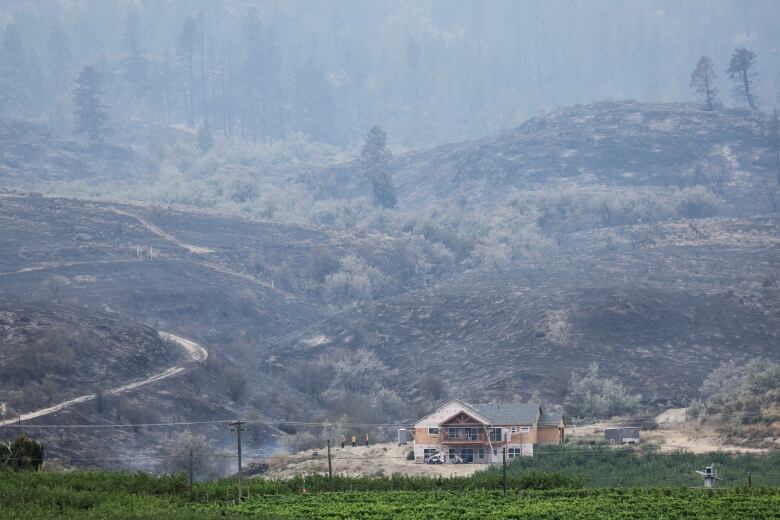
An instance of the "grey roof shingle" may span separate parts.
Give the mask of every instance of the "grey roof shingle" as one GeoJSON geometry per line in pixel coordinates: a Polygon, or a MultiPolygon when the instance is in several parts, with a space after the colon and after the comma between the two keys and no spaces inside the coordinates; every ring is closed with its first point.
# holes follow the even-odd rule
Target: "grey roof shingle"
{"type": "Polygon", "coordinates": [[[551,426],[555,426],[559,425],[562,419],[562,412],[552,412],[544,411],[540,417],[538,423],[540,425],[551,426]]]}
{"type": "Polygon", "coordinates": [[[537,419],[541,406],[540,402],[517,403],[511,402],[505,403],[475,404],[468,404],[472,409],[487,419],[493,424],[499,425],[526,424],[533,424],[537,419]]]}

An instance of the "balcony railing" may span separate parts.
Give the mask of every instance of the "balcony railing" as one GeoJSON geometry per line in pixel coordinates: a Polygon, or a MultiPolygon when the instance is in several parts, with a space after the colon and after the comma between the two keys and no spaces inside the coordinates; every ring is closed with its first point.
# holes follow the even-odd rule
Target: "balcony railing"
{"type": "MultiPolygon", "coordinates": [[[[488,436],[483,432],[476,432],[468,433],[462,432],[451,434],[445,430],[442,436],[442,442],[465,443],[488,443],[488,436]]],[[[497,441],[491,439],[493,443],[497,441]]]]}

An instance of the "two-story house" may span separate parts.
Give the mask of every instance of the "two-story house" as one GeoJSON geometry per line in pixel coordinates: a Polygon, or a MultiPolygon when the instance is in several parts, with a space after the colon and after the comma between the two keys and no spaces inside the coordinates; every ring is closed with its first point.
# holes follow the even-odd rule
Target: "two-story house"
{"type": "Polygon", "coordinates": [[[415,423],[413,433],[415,461],[422,462],[431,455],[442,452],[448,455],[447,460],[454,461],[458,457],[465,463],[480,463],[501,462],[506,447],[508,459],[533,454],[534,444],[557,444],[563,442],[565,425],[561,412],[546,412],[540,402],[514,403],[469,404],[459,400],[451,400],[415,423]]]}

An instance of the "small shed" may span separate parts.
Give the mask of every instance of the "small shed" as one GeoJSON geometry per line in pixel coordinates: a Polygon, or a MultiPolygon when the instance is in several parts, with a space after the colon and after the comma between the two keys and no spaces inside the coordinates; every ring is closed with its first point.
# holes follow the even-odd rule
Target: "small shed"
{"type": "Polygon", "coordinates": [[[605,429],[605,441],[611,444],[624,444],[639,443],[640,429],[637,427],[619,427],[617,428],[609,428],[605,429]]]}

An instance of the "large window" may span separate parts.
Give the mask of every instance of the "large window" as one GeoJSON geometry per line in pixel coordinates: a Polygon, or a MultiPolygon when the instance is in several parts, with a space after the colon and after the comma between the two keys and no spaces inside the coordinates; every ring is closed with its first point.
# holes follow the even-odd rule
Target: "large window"
{"type": "Polygon", "coordinates": [[[522,449],[520,448],[509,448],[507,454],[508,452],[508,459],[512,459],[516,457],[520,457],[522,454],[522,449]]]}
{"type": "Polygon", "coordinates": [[[474,427],[449,427],[447,433],[449,438],[452,439],[474,440],[478,439],[478,428],[474,427]]]}
{"type": "Polygon", "coordinates": [[[499,441],[503,440],[502,433],[502,428],[500,427],[495,427],[493,428],[488,430],[490,433],[490,439],[493,441],[499,441]]]}
{"type": "Polygon", "coordinates": [[[428,428],[428,434],[431,436],[438,436],[439,434],[439,428],[435,428],[431,427],[433,428],[428,428]]]}

